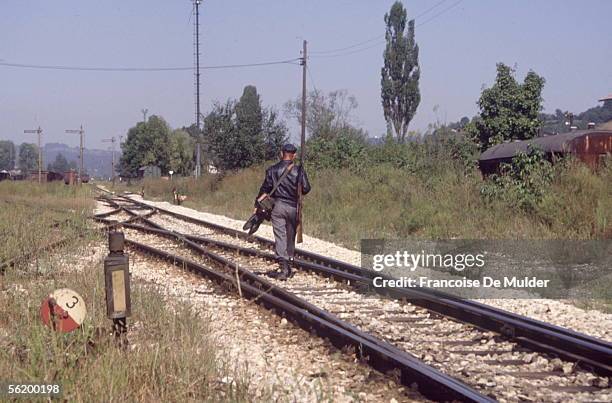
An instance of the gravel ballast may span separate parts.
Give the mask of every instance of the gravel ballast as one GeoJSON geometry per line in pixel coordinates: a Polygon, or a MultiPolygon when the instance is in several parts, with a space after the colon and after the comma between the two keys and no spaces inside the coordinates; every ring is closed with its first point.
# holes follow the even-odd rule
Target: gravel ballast
{"type": "MultiPolygon", "coordinates": [[[[588,310],[573,305],[567,301],[544,299],[478,299],[482,303],[580,332],[612,342],[612,314],[605,313],[597,310],[588,310]]],[[[135,200],[152,206],[165,209],[191,217],[207,221],[238,230],[242,230],[243,222],[225,216],[199,211],[182,206],[173,205],[167,202],[162,202],[147,200],[137,195],[129,195],[135,200]]],[[[361,256],[359,251],[351,250],[335,244],[306,235],[304,235],[304,242],[298,246],[303,249],[357,265],[361,265],[361,256]]],[[[271,225],[262,224],[256,235],[272,240],[274,239],[271,225]]]]}

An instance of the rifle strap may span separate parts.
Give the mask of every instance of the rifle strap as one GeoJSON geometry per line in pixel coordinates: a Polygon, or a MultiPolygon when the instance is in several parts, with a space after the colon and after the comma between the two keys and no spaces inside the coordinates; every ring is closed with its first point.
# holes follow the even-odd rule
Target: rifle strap
{"type": "Polygon", "coordinates": [[[284,170],[278,181],[275,183],[271,191],[268,195],[271,197],[285,177],[289,174],[292,169],[294,165],[293,161],[292,163],[287,166],[284,170]]]}

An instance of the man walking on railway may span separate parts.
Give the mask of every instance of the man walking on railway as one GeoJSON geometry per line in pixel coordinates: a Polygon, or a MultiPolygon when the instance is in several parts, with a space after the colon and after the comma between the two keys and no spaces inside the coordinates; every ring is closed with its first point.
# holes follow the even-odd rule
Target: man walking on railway
{"type": "Polygon", "coordinates": [[[292,276],[291,265],[294,254],[298,216],[297,212],[298,202],[298,185],[302,185],[302,195],[307,194],[311,188],[306,174],[302,165],[296,167],[294,161],[297,150],[293,144],[285,144],[282,148],[281,161],[268,168],[255,203],[255,213],[261,213],[267,209],[272,223],[275,240],[275,252],[279,265],[279,270],[269,273],[270,277],[285,280],[292,276]]]}

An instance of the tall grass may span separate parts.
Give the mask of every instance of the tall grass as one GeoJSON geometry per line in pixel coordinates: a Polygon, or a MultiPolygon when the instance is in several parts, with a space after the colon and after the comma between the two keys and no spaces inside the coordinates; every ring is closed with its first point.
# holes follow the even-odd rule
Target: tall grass
{"type": "Polygon", "coordinates": [[[196,401],[249,401],[249,382],[245,374],[227,370],[221,352],[208,337],[208,318],[186,307],[173,306],[164,302],[164,297],[155,290],[135,283],[132,287],[133,316],[128,319],[130,330],[127,350],[117,346],[110,331],[110,322],[105,316],[103,271],[100,265],[80,272],[58,275],[58,267],[50,267],[45,276],[10,278],[10,289],[0,292],[0,328],[0,372],[5,380],[25,382],[45,382],[62,384],[64,400],[81,402],[98,401],[156,401],[173,402],[196,401]],[[80,328],[69,334],[57,334],[44,327],[39,318],[38,305],[51,290],[66,287],[77,290],[88,304],[88,317],[80,328]],[[221,382],[230,378],[232,382],[221,382]]]}
{"type": "Polygon", "coordinates": [[[21,256],[33,254],[55,241],[65,238],[70,239],[74,246],[88,239],[93,234],[86,229],[86,221],[91,214],[93,206],[92,192],[90,187],[67,186],[62,183],[39,184],[27,181],[14,182],[10,181],[2,181],[0,187],[0,262],[21,256]]]}
{"type": "MultiPolygon", "coordinates": [[[[441,166],[429,168],[423,167],[417,171],[399,168],[387,163],[372,165],[357,170],[343,169],[325,169],[308,172],[313,188],[312,192],[304,199],[304,229],[307,234],[357,248],[362,238],[411,238],[432,239],[455,238],[502,239],[599,239],[612,237],[612,166],[604,167],[598,172],[593,172],[578,161],[555,168],[553,183],[543,190],[544,196],[533,211],[527,212],[501,200],[490,200],[481,196],[484,180],[476,169],[459,169],[441,166]]],[[[143,182],[145,196],[172,201],[171,191],[174,186],[189,197],[184,205],[245,220],[251,212],[254,198],[263,178],[265,166],[261,165],[220,177],[207,177],[203,179],[147,180],[143,182]]],[[[140,189],[138,185],[131,187],[132,191],[140,189]]]]}
{"type": "Polygon", "coordinates": [[[248,374],[234,369],[231,362],[227,362],[222,350],[207,336],[209,319],[205,315],[183,306],[165,302],[162,293],[138,282],[132,282],[133,316],[128,319],[130,344],[125,351],[117,346],[111,333],[111,323],[106,317],[102,261],[78,271],[73,269],[80,264],[77,257],[92,253],[91,246],[104,240],[98,232],[87,228],[87,220],[92,212],[93,202],[91,189],[87,187],[78,188],[59,184],[40,184],[27,182],[1,182],[0,187],[0,261],[32,252],[34,264],[22,263],[0,275],[0,378],[4,381],[58,383],[63,387],[63,400],[80,402],[101,401],[163,401],[173,402],[196,401],[253,401],[248,374]],[[39,305],[53,289],[72,288],[83,296],[89,312],[82,326],[70,334],[57,334],[44,326],[39,317],[39,305]],[[53,252],[43,251],[39,247],[54,239],[68,237],[72,240],[69,245],[53,252]]]}

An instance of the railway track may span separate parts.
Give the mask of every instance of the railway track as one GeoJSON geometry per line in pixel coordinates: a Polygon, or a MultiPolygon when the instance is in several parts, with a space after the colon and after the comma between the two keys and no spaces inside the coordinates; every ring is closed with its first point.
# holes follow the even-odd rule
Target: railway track
{"type": "MultiPolygon", "coordinates": [[[[509,401],[527,400],[556,401],[578,400],[587,401],[609,401],[611,397],[609,383],[611,348],[609,343],[581,334],[472,302],[457,300],[435,292],[404,290],[395,295],[382,296],[371,291],[371,277],[360,268],[300,250],[296,264],[302,269],[290,281],[282,282],[265,279],[255,273],[269,270],[274,264],[269,241],[263,238],[249,237],[237,231],[156,208],[122,197],[105,200],[123,220],[130,215],[129,222],[122,223],[130,247],[171,261],[236,288],[247,297],[256,298],[268,308],[272,307],[304,327],[315,329],[342,347],[351,346],[374,367],[384,372],[395,371],[399,382],[409,386],[417,382],[420,393],[437,400],[485,401],[492,398],[509,401]]],[[[113,213],[97,219],[111,225],[113,213]]]]}

